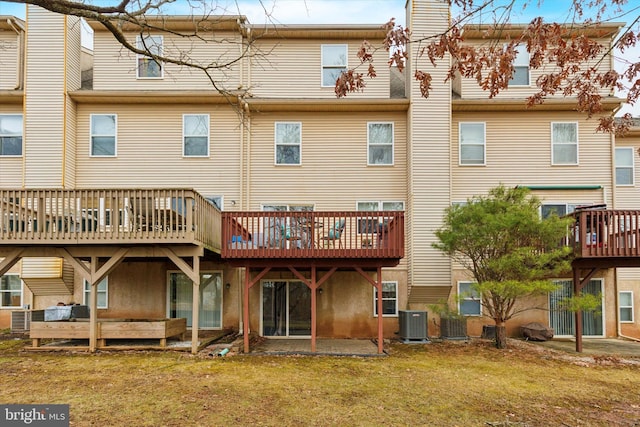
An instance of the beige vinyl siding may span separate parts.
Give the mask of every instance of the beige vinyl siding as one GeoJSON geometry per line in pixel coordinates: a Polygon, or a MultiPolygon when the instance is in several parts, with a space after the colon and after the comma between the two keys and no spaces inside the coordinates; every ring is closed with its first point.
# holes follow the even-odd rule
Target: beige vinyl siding
{"type": "MultiPolygon", "coordinates": [[[[81,40],[81,35],[77,28],[80,24],[78,19],[74,17],[67,17],[67,21],[66,60],[66,91],[73,91],[79,89],[81,85],[81,57],[82,53],[81,40]]],[[[67,96],[65,100],[66,106],[66,119],[65,134],[64,157],[64,186],[67,188],[73,188],[75,184],[75,156],[76,136],[75,132],[76,124],[76,104],[67,96]]]]}
{"type": "MultiPolygon", "coordinates": [[[[529,69],[530,82],[530,86],[513,86],[500,92],[494,99],[525,98],[532,95],[537,92],[536,81],[542,74],[553,72],[555,67],[548,65],[537,70],[529,69]]],[[[475,78],[461,78],[459,93],[463,99],[484,98],[488,99],[489,93],[481,88],[478,84],[475,78]]],[[[600,72],[608,72],[611,68],[611,62],[608,58],[602,61],[594,60],[585,63],[585,68],[591,66],[596,66],[600,72]]],[[[467,43],[478,46],[489,43],[485,40],[472,40],[467,43]]],[[[598,41],[605,46],[609,46],[612,41],[603,39],[598,41]]],[[[562,98],[562,92],[550,97],[562,98]]],[[[612,95],[608,92],[602,91],[603,96],[612,95]]],[[[496,43],[493,39],[490,43],[496,43]]]]}
{"type": "Polygon", "coordinates": [[[239,200],[240,120],[231,106],[223,105],[100,105],[80,104],[78,109],[77,142],[77,188],[141,187],[184,187],[193,188],[204,195],[224,195],[226,200],[239,200]],[[210,157],[185,158],[182,154],[183,146],[182,138],[183,114],[210,114],[210,157]],[[117,157],[89,157],[90,114],[111,114],[117,114],[117,157]]]}
{"type": "MultiPolygon", "coordinates": [[[[450,149],[449,145],[451,121],[450,105],[451,101],[451,87],[449,83],[444,83],[450,59],[446,58],[434,68],[426,60],[417,64],[411,64],[407,74],[413,76],[416,67],[427,70],[433,75],[432,91],[428,100],[422,97],[417,82],[412,77],[410,93],[412,104],[409,114],[410,140],[407,182],[409,197],[408,211],[411,218],[407,232],[409,251],[409,286],[451,285],[451,271],[450,260],[431,246],[435,239],[434,230],[441,226],[443,212],[450,202],[450,149]]],[[[447,2],[412,2],[410,6],[413,10],[407,26],[412,29],[413,37],[418,38],[426,37],[446,30],[449,20],[447,2]]],[[[409,58],[415,58],[420,46],[413,44],[409,58]]]]}
{"type": "Polygon", "coordinates": [[[47,257],[31,257],[29,258],[24,258],[22,262],[21,271],[21,276],[23,279],[28,278],[62,278],[63,268],[63,258],[47,257]]]}
{"type": "Polygon", "coordinates": [[[27,34],[26,75],[26,90],[25,145],[24,149],[25,161],[25,171],[24,184],[28,187],[59,187],[62,183],[63,138],[65,97],[64,90],[64,55],[65,19],[64,15],[55,14],[35,6],[27,6],[27,13],[29,24],[29,30],[27,34]]]}
{"type": "MultiPolygon", "coordinates": [[[[5,187],[9,187],[18,188],[22,186],[23,166],[24,157],[12,157],[0,156],[0,186],[5,187]]],[[[0,104],[0,114],[22,114],[23,112],[20,105],[8,104],[0,104]]],[[[24,152],[24,147],[25,139],[23,135],[23,154],[24,152]]]]}
{"type": "Polygon", "coordinates": [[[357,200],[406,200],[405,178],[406,174],[406,118],[404,113],[296,113],[288,112],[257,115],[253,117],[251,123],[250,210],[259,210],[261,205],[267,203],[314,204],[316,210],[355,210],[357,200]],[[274,123],[279,121],[300,122],[302,127],[301,166],[275,166],[274,151],[274,123]],[[367,134],[368,122],[394,122],[394,166],[367,166],[367,134]]]}
{"type": "Polygon", "coordinates": [[[610,135],[594,132],[597,125],[595,120],[586,120],[584,115],[571,112],[546,112],[533,109],[525,112],[465,113],[454,114],[452,126],[451,146],[452,150],[451,162],[453,181],[453,201],[460,201],[477,194],[486,194],[487,190],[502,183],[506,185],[581,185],[590,184],[603,186],[604,190],[598,190],[599,200],[592,201],[602,202],[602,192],[610,198],[612,185],[610,135]],[[486,122],[486,166],[458,166],[459,146],[458,126],[459,122],[486,122]],[[551,166],[551,122],[578,122],[578,165],[551,166]]]}
{"type": "MultiPolygon", "coordinates": [[[[251,60],[251,80],[250,84],[252,95],[260,97],[288,97],[335,98],[334,87],[321,87],[322,69],[322,45],[347,45],[347,67],[354,67],[361,63],[356,55],[363,40],[328,40],[314,39],[296,40],[283,39],[260,41],[256,45],[257,52],[269,52],[265,59],[255,58],[251,60]]],[[[374,65],[376,69],[377,77],[373,79],[366,77],[367,69],[366,65],[359,67],[358,72],[363,72],[366,85],[365,91],[349,94],[348,98],[390,98],[390,72],[387,60],[386,53],[381,51],[375,57],[374,65]]],[[[382,40],[371,40],[372,44],[379,45],[382,40]]]]}
{"type": "Polygon", "coordinates": [[[18,76],[17,76],[19,60],[18,39],[18,35],[12,30],[0,31],[0,90],[14,90],[18,84],[18,76]]]}
{"type": "MultiPolygon", "coordinates": [[[[169,64],[164,64],[164,77],[160,79],[138,79],[136,68],[137,60],[135,54],[125,49],[115,40],[111,34],[103,31],[95,31],[94,36],[94,62],[93,85],[94,90],[175,90],[188,89],[215,90],[204,72],[196,69],[169,64]]],[[[202,64],[218,63],[223,64],[239,57],[242,40],[239,34],[232,32],[216,32],[215,36],[216,40],[229,40],[221,43],[213,42],[193,41],[163,33],[163,52],[165,56],[179,58],[188,55],[191,62],[202,64]]],[[[240,63],[231,67],[211,71],[212,77],[220,87],[230,90],[237,90],[240,83],[240,63]]],[[[136,42],[136,33],[130,33],[126,36],[134,46],[136,42]]],[[[207,34],[200,34],[206,38],[207,34]]]]}

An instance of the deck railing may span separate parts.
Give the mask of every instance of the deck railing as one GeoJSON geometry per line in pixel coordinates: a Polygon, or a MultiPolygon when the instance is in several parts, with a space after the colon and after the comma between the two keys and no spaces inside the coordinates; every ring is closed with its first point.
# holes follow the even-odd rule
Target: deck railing
{"type": "Polygon", "coordinates": [[[635,257],[640,256],[640,211],[628,210],[603,210],[586,210],[574,213],[575,221],[572,227],[572,232],[570,237],[576,256],[582,258],[627,257],[635,257]]]}
{"type": "Polygon", "coordinates": [[[222,258],[250,259],[255,258],[382,258],[399,259],[404,257],[404,211],[349,212],[289,211],[291,212],[223,212],[223,241],[222,258]]]}
{"type": "Polygon", "coordinates": [[[198,193],[190,189],[83,189],[79,190],[49,189],[9,190],[0,190],[0,244],[104,244],[127,243],[184,243],[201,244],[213,250],[219,251],[221,246],[221,216],[219,210],[198,193]]]}

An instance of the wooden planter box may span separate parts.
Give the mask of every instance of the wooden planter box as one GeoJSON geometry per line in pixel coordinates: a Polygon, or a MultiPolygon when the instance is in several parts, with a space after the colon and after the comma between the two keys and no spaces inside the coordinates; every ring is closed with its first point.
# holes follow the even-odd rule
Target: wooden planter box
{"type": "MultiPolygon", "coordinates": [[[[186,319],[182,318],[172,319],[127,320],[119,319],[98,319],[97,332],[98,346],[103,348],[106,344],[105,339],[160,339],[160,346],[165,347],[167,338],[184,334],[186,330],[186,319]]],[[[31,322],[30,336],[33,340],[33,347],[39,347],[39,340],[44,338],[65,339],[89,339],[89,322],[87,318],[73,321],[31,322]]]]}
{"type": "Polygon", "coordinates": [[[441,317],[440,320],[440,334],[442,339],[461,339],[465,340],[468,338],[467,333],[467,318],[453,318],[441,317]]]}

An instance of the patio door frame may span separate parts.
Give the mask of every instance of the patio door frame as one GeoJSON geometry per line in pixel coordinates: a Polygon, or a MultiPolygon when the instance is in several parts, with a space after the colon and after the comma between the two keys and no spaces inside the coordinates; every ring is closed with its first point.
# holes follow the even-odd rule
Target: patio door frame
{"type": "MultiPolygon", "coordinates": [[[[605,307],[604,294],[604,278],[595,278],[590,280],[590,282],[599,282],[600,286],[601,302],[601,312],[600,312],[602,328],[602,334],[598,335],[586,335],[584,327],[585,323],[583,317],[583,337],[590,338],[602,338],[606,337],[605,307]]],[[[573,334],[566,335],[555,334],[554,336],[558,338],[569,338],[575,336],[575,317],[574,313],[570,313],[571,322],[573,325],[573,334]]],[[[551,310],[551,294],[549,294],[549,326],[553,328],[552,318],[553,314],[551,310]]],[[[567,282],[571,284],[570,291],[573,296],[573,281],[570,279],[562,279],[555,282],[567,282]]],[[[582,313],[583,316],[588,313],[582,313]]],[[[584,294],[584,289],[582,291],[584,294]]]]}
{"type": "MultiPolygon", "coordinates": [[[[219,320],[220,326],[202,326],[198,325],[198,329],[203,330],[219,330],[223,329],[224,315],[224,289],[223,270],[204,270],[200,272],[201,279],[201,284],[198,286],[200,294],[200,312],[198,317],[200,322],[206,317],[203,312],[206,301],[203,297],[203,293],[204,289],[203,285],[204,281],[202,276],[207,275],[214,275],[218,274],[220,278],[220,293],[219,297],[220,301],[220,314],[219,320]]],[[[167,318],[171,318],[171,274],[185,274],[179,270],[167,270],[166,295],[166,308],[167,318]]],[[[191,295],[187,302],[189,307],[192,308],[192,299],[193,295],[191,295]]],[[[193,291],[193,282],[189,280],[192,291],[193,291]]],[[[208,286],[215,286],[215,283],[209,283],[208,286]]],[[[193,325],[187,327],[193,329],[193,325]]]]}
{"type": "Polygon", "coordinates": [[[271,339],[311,339],[311,303],[308,307],[309,311],[309,335],[290,335],[290,300],[291,292],[290,285],[294,282],[299,284],[311,292],[311,289],[302,281],[295,279],[266,279],[260,281],[260,336],[261,336],[271,339]],[[264,282],[286,282],[286,335],[265,335],[264,330],[264,282]]]}

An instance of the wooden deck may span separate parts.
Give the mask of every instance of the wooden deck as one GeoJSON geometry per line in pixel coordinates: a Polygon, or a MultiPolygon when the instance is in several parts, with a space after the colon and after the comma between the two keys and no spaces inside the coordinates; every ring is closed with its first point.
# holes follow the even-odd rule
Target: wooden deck
{"type": "Polygon", "coordinates": [[[259,265],[267,263],[272,266],[278,259],[288,265],[295,261],[302,264],[314,262],[318,265],[324,262],[330,265],[343,260],[365,266],[369,263],[385,266],[394,266],[404,257],[405,241],[404,211],[379,211],[373,212],[351,211],[337,211],[333,212],[311,211],[305,212],[222,212],[222,239],[224,243],[222,249],[222,258],[232,263],[243,265],[259,265]]]}
{"type": "Polygon", "coordinates": [[[575,263],[602,268],[611,267],[640,266],[640,211],[595,209],[593,210],[582,210],[573,214],[575,220],[570,234],[569,243],[574,249],[575,263]]]}
{"type": "Polygon", "coordinates": [[[0,192],[0,241],[2,245],[40,245],[44,246],[85,245],[162,244],[187,244],[200,245],[219,254],[221,246],[221,216],[219,210],[198,193],[190,189],[85,189],[79,190],[47,189],[13,190],[3,188],[0,192]]]}

